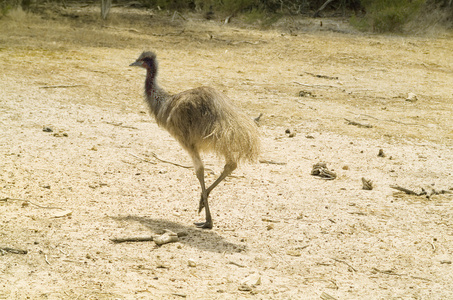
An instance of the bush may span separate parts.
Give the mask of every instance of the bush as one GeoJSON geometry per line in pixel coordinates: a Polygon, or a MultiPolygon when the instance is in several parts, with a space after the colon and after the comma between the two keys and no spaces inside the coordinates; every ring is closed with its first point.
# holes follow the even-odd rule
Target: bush
{"type": "Polygon", "coordinates": [[[364,18],[360,20],[355,17],[351,18],[351,23],[360,29],[365,30],[369,30],[370,29],[375,32],[402,32],[404,28],[404,25],[416,18],[425,3],[425,0],[362,0],[361,3],[367,12],[364,18]]]}

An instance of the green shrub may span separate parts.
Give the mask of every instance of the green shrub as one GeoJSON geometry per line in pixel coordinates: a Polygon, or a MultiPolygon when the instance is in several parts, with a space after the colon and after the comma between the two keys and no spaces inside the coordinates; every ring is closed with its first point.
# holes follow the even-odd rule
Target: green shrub
{"type": "Polygon", "coordinates": [[[424,0],[362,0],[361,3],[366,11],[365,19],[360,20],[354,16],[351,20],[351,23],[361,30],[369,30],[370,29],[375,32],[402,32],[405,24],[417,17],[422,7],[426,1],[424,0]]]}

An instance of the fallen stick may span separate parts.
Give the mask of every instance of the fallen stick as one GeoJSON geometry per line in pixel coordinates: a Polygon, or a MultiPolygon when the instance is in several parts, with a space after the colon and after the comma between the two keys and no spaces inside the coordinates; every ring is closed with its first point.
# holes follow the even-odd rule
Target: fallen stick
{"type": "Polygon", "coordinates": [[[115,238],[109,239],[113,242],[116,243],[133,242],[142,242],[153,241],[154,239],[153,235],[148,237],[133,237],[119,238],[115,238]]]}
{"type": "MultiPolygon", "coordinates": [[[[110,239],[111,241],[115,243],[134,242],[143,242],[154,241],[155,237],[156,236],[150,236],[146,237],[132,237],[118,238],[114,238],[110,239]]],[[[179,232],[175,234],[179,237],[187,236],[187,233],[185,232],[179,232]]]]}
{"type": "Polygon", "coordinates": [[[344,118],[348,123],[346,124],[348,125],[352,125],[363,128],[372,128],[373,126],[369,124],[363,124],[344,118]]]}
{"type": "Polygon", "coordinates": [[[29,252],[26,250],[16,249],[8,247],[0,247],[0,252],[7,252],[17,254],[26,254],[29,252]]]}
{"type": "Polygon", "coordinates": [[[415,195],[420,196],[421,194],[411,190],[398,186],[390,185],[391,188],[398,190],[410,195],[415,195]]]}
{"type": "Polygon", "coordinates": [[[347,265],[349,268],[355,272],[357,272],[357,270],[348,263],[345,261],[339,259],[333,258],[332,258],[333,260],[347,265]]]}
{"type": "MultiPolygon", "coordinates": [[[[187,166],[176,163],[170,161],[164,160],[160,158],[153,152],[151,152],[151,155],[156,159],[161,162],[184,168],[189,169],[193,169],[193,166],[187,166]]],[[[132,156],[138,159],[148,163],[157,164],[151,161],[140,157],[134,154],[130,153],[128,153],[132,156]]],[[[205,171],[209,172],[214,175],[215,173],[212,169],[208,168],[205,168],[205,171]]],[[[227,177],[235,177],[231,175],[230,175],[227,177]]]]}
{"type": "Polygon", "coordinates": [[[451,194],[453,194],[453,192],[448,190],[442,190],[438,191],[433,189],[431,189],[428,191],[423,188],[421,192],[418,192],[418,193],[412,190],[401,187],[400,186],[390,185],[391,188],[401,191],[409,195],[424,196],[425,196],[429,199],[432,195],[451,194]]]}
{"type": "Polygon", "coordinates": [[[44,86],[39,87],[41,88],[67,88],[78,87],[83,86],[85,85],[78,84],[76,85],[60,85],[44,86]]]}
{"type": "Polygon", "coordinates": [[[121,122],[115,123],[117,122],[107,122],[107,121],[104,123],[111,125],[125,128],[134,129],[138,129],[138,128],[133,126],[123,125],[123,123],[121,122]]]}
{"type": "Polygon", "coordinates": [[[282,165],[286,165],[288,163],[282,162],[278,162],[271,160],[262,159],[258,161],[261,163],[270,164],[282,165]]]}
{"type": "Polygon", "coordinates": [[[304,86],[308,87],[323,88],[337,88],[341,89],[343,87],[328,85],[316,85],[306,84],[295,81],[294,82],[294,83],[304,86]]]}
{"type": "Polygon", "coordinates": [[[65,210],[62,208],[58,207],[46,206],[42,206],[35,203],[29,200],[13,198],[6,197],[1,199],[0,200],[1,201],[7,202],[8,200],[17,201],[21,201],[25,203],[28,203],[39,208],[48,209],[56,209],[65,210]]]}
{"type": "Polygon", "coordinates": [[[314,77],[326,79],[336,80],[340,79],[338,77],[334,77],[325,75],[316,74],[309,72],[304,71],[304,73],[310,75],[314,77]]]}
{"type": "Polygon", "coordinates": [[[151,152],[151,153],[153,157],[161,162],[170,164],[180,167],[188,169],[192,169],[194,167],[190,166],[187,166],[176,163],[170,161],[164,160],[160,158],[153,152],[151,152]]]}
{"type": "Polygon", "coordinates": [[[325,9],[326,6],[333,1],[335,0],[328,0],[313,14],[313,18],[316,18],[320,16],[320,12],[325,9]]]}

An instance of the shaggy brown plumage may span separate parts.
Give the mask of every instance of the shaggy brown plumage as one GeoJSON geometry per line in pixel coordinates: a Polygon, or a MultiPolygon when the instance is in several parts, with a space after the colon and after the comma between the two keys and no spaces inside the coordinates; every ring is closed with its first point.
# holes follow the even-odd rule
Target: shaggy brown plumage
{"type": "Polygon", "coordinates": [[[140,56],[131,66],[137,66],[145,68],[147,72],[145,83],[145,99],[158,125],[166,129],[181,145],[189,154],[193,161],[196,174],[201,186],[202,192],[199,207],[199,213],[205,207],[206,221],[201,223],[194,223],[200,228],[212,228],[212,220],[208,204],[208,195],[222,180],[233,172],[240,161],[255,161],[259,155],[260,149],[259,134],[255,123],[235,106],[230,99],[210,87],[200,87],[182,92],[172,96],[158,86],[156,79],[158,69],[156,55],[152,52],[143,52],[140,56]],[[199,154],[204,151],[212,151],[225,159],[225,165],[222,174],[206,189],[204,179],[204,165],[199,154]]]}

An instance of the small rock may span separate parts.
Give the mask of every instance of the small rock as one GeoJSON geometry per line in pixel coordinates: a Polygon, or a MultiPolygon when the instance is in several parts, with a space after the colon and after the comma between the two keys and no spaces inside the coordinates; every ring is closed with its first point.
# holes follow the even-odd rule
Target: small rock
{"type": "Polygon", "coordinates": [[[301,90],[298,95],[300,96],[298,97],[314,97],[314,96],[311,92],[307,91],[301,90]]]}
{"type": "Polygon", "coordinates": [[[297,250],[287,250],[286,254],[292,256],[297,256],[295,257],[301,256],[301,252],[297,250]]]}
{"type": "Polygon", "coordinates": [[[241,282],[241,286],[255,287],[259,285],[261,285],[261,277],[258,273],[254,273],[244,278],[245,279],[241,282]]]}
{"type": "Polygon", "coordinates": [[[372,190],[373,188],[373,184],[371,180],[368,180],[363,177],[361,178],[362,182],[362,189],[365,190],[372,190]]]}
{"type": "Polygon", "coordinates": [[[46,132],[53,132],[53,129],[49,127],[43,127],[43,131],[46,132]]]}
{"type": "Polygon", "coordinates": [[[383,149],[379,149],[378,156],[379,157],[385,157],[386,155],[384,153],[383,149]]]}
{"type": "Polygon", "coordinates": [[[252,289],[249,285],[245,284],[241,284],[238,288],[239,291],[245,291],[247,292],[252,290],[252,289]]]}
{"type": "Polygon", "coordinates": [[[418,100],[417,95],[411,92],[409,93],[408,94],[408,98],[407,96],[406,101],[411,102],[416,102],[418,100]]]}
{"type": "Polygon", "coordinates": [[[167,231],[163,234],[159,236],[155,236],[153,239],[154,241],[157,245],[161,245],[174,242],[177,242],[179,239],[177,234],[169,230],[165,230],[167,231]]]}
{"type": "Polygon", "coordinates": [[[194,259],[188,259],[188,266],[191,267],[196,267],[197,264],[196,263],[194,259]]]}

